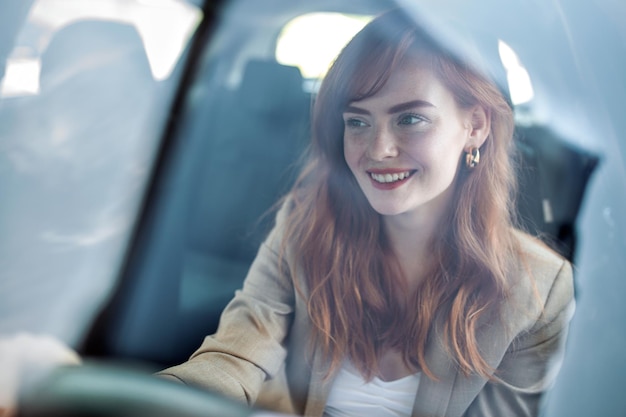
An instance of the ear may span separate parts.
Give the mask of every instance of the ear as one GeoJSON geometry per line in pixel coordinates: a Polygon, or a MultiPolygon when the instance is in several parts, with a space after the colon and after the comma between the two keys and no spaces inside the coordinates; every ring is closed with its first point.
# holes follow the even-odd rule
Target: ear
{"type": "Polygon", "coordinates": [[[491,120],[489,112],[483,107],[479,105],[475,105],[470,111],[468,115],[469,117],[468,124],[469,132],[466,144],[467,149],[474,147],[480,148],[484,143],[490,132],[490,122],[491,120]]]}

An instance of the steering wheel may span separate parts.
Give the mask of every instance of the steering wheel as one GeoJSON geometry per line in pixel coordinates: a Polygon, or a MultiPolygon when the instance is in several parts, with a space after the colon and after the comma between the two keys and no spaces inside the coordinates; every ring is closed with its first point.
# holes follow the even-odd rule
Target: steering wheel
{"type": "Polygon", "coordinates": [[[250,416],[254,413],[250,408],[218,395],[156,377],[139,371],[95,364],[89,364],[80,366],[62,367],[52,371],[49,375],[26,392],[20,400],[17,417],[140,417],[239,417],[250,416]]]}

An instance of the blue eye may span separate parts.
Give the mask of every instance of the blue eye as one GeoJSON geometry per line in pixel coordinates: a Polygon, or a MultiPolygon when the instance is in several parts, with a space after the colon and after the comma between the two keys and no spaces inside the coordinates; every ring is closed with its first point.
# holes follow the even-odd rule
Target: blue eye
{"type": "Polygon", "coordinates": [[[356,128],[365,127],[367,126],[367,123],[359,119],[355,118],[349,118],[345,120],[345,126],[348,127],[352,127],[356,128]]]}
{"type": "Polygon", "coordinates": [[[398,122],[398,124],[403,125],[413,125],[429,121],[424,117],[419,115],[413,114],[407,114],[399,117],[398,122]]]}

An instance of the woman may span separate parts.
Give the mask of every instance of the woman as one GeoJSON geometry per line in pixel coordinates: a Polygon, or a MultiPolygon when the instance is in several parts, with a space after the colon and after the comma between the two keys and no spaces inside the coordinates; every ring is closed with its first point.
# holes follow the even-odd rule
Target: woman
{"type": "Polygon", "coordinates": [[[514,176],[510,160],[513,119],[510,106],[495,85],[449,54],[398,10],[375,19],[346,46],[324,80],[315,103],[311,159],[278,214],[275,228],[260,249],[243,287],[224,311],[217,334],[209,336],[189,361],[160,374],[284,412],[311,415],[517,416],[537,414],[542,395],[552,382],[573,307],[572,270],[568,263],[534,239],[513,228],[514,176]]]}

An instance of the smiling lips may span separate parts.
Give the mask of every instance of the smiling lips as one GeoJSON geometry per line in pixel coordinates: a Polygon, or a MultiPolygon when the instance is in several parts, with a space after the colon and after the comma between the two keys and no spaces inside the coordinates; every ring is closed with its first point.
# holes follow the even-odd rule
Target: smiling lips
{"type": "Polygon", "coordinates": [[[404,184],[412,175],[415,171],[414,170],[398,171],[383,171],[374,170],[370,171],[367,171],[374,187],[383,190],[388,190],[396,188],[404,184]]]}

